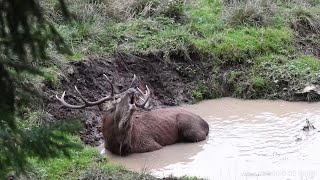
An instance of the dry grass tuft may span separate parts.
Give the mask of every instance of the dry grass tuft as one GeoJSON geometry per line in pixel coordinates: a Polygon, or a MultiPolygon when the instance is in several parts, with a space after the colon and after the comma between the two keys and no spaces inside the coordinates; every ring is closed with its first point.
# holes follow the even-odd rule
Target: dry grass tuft
{"type": "Polygon", "coordinates": [[[225,3],[225,7],[223,13],[222,12],[223,19],[231,25],[234,26],[245,25],[254,26],[258,27],[271,25],[274,20],[274,17],[276,9],[276,5],[272,3],[264,1],[256,1],[252,0],[248,1],[230,0],[232,1],[227,1],[227,3],[225,3]]]}
{"type": "Polygon", "coordinates": [[[188,2],[185,0],[162,0],[164,1],[155,0],[107,0],[106,3],[109,8],[110,14],[113,19],[120,21],[126,21],[136,17],[143,17],[145,18],[162,16],[172,18],[178,21],[184,21],[186,17],[185,12],[184,5],[188,2]]]}
{"type": "Polygon", "coordinates": [[[299,35],[305,36],[307,34],[315,34],[320,35],[320,12],[318,9],[314,9],[307,6],[299,6],[292,10],[291,14],[289,21],[292,28],[299,33],[299,35]]]}

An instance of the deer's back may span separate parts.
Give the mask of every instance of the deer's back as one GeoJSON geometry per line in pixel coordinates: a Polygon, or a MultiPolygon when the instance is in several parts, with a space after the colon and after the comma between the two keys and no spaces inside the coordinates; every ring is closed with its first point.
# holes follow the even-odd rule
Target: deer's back
{"type": "Polygon", "coordinates": [[[184,110],[180,108],[164,108],[150,111],[138,112],[134,113],[132,117],[133,126],[132,133],[133,138],[133,142],[139,142],[143,143],[143,141],[155,141],[162,146],[168,145],[172,144],[181,140],[181,134],[185,128],[191,126],[196,130],[200,128],[206,128],[207,124],[202,118],[194,114],[184,110]]]}

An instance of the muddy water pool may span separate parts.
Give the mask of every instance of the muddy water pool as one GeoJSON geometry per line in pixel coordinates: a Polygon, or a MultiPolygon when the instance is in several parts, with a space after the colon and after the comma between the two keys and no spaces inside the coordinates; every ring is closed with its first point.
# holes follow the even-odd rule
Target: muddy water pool
{"type": "Polygon", "coordinates": [[[210,127],[210,132],[207,140],[197,143],[181,143],[165,147],[160,150],[148,153],[134,154],[125,157],[121,157],[105,152],[112,161],[123,165],[129,169],[135,171],[146,171],[160,177],[171,175],[177,176],[181,176],[185,175],[202,177],[208,179],[237,179],[244,180],[257,179],[262,180],[266,179],[281,180],[293,179],[302,180],[320,180],[320,131],[320,103],[293,102],[258,100],[242,100],[230,98],[222,98],[214,100],[204,101],[197,104],[183,106],[183,108],[199,115],[209,123],[210,127]],[[308,132],[302,131],[303,126],[306,124],[306,118],[312,123],[316,129],[308,132]]]}

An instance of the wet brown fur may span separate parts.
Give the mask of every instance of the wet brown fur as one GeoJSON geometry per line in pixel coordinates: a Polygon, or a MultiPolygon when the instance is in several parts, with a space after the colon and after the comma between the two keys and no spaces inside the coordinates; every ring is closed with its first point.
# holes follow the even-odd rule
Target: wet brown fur
{"type": "Polygon", "coordinates": [[[205,140],[209,130],[209,125],[199,116],[179,108],[166,108],[149,111],[134,112],[122,130],[117,127],[119,120],[115,119],[114,111],[107,112],[103,119],[102,131],[105,141],[105,148],[114,153],[120,155],[127,155],[131,153],[138,153],[154,151],[160,149],[164,146],[180,142],[196,142],[205,140]]]}

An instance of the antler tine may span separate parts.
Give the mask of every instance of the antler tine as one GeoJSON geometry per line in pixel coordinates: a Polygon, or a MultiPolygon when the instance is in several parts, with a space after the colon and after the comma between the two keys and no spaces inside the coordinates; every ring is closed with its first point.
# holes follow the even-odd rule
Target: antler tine
{"type": "MultiPolygon", "coordinates": [[[[145,94],[138,88],[137,88],[139,92],[143,95],[144,99],[143,98],[143,103],[139,104],[140,103],[135,102],[135,104],[137,107],[144,108],[147,103],[148,103],[150,96],[150,91],[147,85],[146,86],[146,93],[145,94]]],[[[140,99],[142,99],[141,96],[140,99]]]]}
{"type": "MultiPolygon", "coordinates": [[[[144,94],[140,88],[138,87],[136,88],[141,95],[145,95],[144,94]]],[[[139,97],[143,102],[144,100],[140,95],[139,97]]]]}
{"type": "Polygon", "coordinates": [[[130,88],[132,88],[133,85],[136,80],[137,79],[135,73],[132,80],[132,81],[129,87],[130,88]]]}
{"type": "Polygon", "coordinates": [[[115,95],[114,94],[114,87],[112,81],[106,76],[108,75],[103,74],[103,75],[107,80],[109,83],[111,87],[111,96],[115,95]]]}
{"type": "Polygon", "coordinates": [[[86,107],[86,105],[85,104],[81,105],[72,105],[66,102],[65,101],[64,99],[66,92],[64,91],[60,99],[57,94],[56,97],[56,98],[61,102],[63,106],[74,109],[80,109],[86,107]]]}
{"type": "Polygon", "coordinates": [[[139,92],[140,93],[143,95],[144,94],[140,88],[138,86],[137,89],[139,92]]]}
{"type": "Polygon", "coordinates": [[[81,100],[85,102],[85,104],[90,105],[90,102],[86,100],[78,89],[76,85],[75,88],[75,89],[78,95],[80,96],[81,100]]]}

